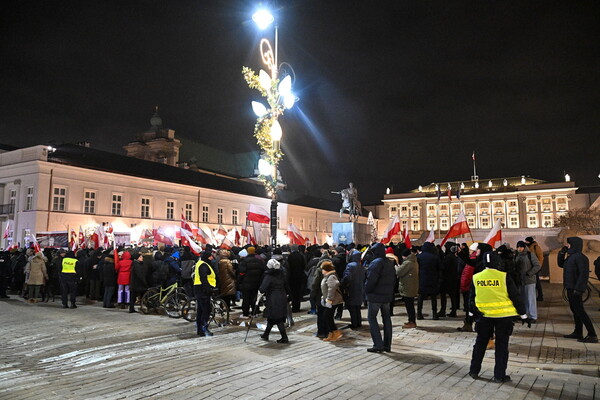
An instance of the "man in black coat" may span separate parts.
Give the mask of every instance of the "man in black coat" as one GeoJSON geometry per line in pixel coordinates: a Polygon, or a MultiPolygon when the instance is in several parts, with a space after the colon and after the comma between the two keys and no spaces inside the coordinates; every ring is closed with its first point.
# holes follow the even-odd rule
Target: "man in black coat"
{"type": "Polygon", "coordinates": [[[263,260],[260,256],[256,255],[256,251],[254,247],[251,246],[246,249],[249,255],[241,261],[239,270],[238,285],[243,295],[242,309],[243,317],[249,317],[250,313],[250,308],[252,305],[252,311],[253,315],[257,312],[256,307],[256,301],[258,290],[262,281],[266,267],[263,260]]]}
{"type": "Polygon", "coordinates": [[[575,328],[572,333],[564,336],[566,338],[573,338],[585,343],[598,343],[598,339],[593,325],[583,306],[582,295],[586,291],[589,277],[589,259],[582,253],[583,247],[583,240],[578,237],[569,237],[567,240],[567,245],[560,250],[557,257],[558,266],[563,269],[563,284],[567,292],[570,308],[574,318],[575,328]],[[583,338],[583,326],[584,324],[588,332],[587,336],[583,338]]]}
{"type": "Polygon", "coordinates": [[[439,320],[437,312],[437,294],[440,289],[441,273],[443,268],[441,260],[437,254],[437,251],[433,243],[425,242],[422,247],[422,252],[417,257],[419,268],[419,292],[417,310],[417,319],[421,320],[425,319],[422,313],[423,301],[426,297],[431,297],[432,309],[432,320],[439,320]]]}
{"type": "Polygon", "coordinates": [[[297,245],[292,245],[290,254],[288,257],[289,279],[289,283],[292,300],[292,312],[296,312],[300,311],[300,307],[306,285],[307,277],[305,272],[306,262],[305,258],[299,251],[297,245]]]}
{"type": "Polygon", "coordinates": [[[131,265],[130,278],[130,292],[131,292],[129,308],[129,313],[134,313],[136,300],[139,296],[141,298],[148,288],[148,266],[144,262],[144,252],[134,253],[132,256],[133,261],[131,265]]]}
{"type": "Polygon", "coordinates": [[[394,288],[396,280],[396,273],[391,261],[385,257],[385,246],[381,243],[376,243],[370,250],[373,255],[373,259],[368,266],[365,284],[365,291],[368,303],[368,320],[370,328],[371,337],[373,341],[373,346],[366,351],[379,353],[384,351],[391,352],[392,332],[392,328],[390,308],[390,304],[394,297],[394,288]],[[382,339],[377,316],[381,309],[384,334],[383,341],[382,339]]]}
{"type": "Polygon", "coordinates": [[[459,286],[458,269],[458,259],[456,255],[458,251],[458,246],[453,242],[447,242],[444,247],[446,252],[443,259],[443,267],[442,280],[440,288],[440,310],[437,317],[446,317],[447,295],[450,297],[451,306],[451,310],[448,316],[453,317],[457,317],[459,286]]]}

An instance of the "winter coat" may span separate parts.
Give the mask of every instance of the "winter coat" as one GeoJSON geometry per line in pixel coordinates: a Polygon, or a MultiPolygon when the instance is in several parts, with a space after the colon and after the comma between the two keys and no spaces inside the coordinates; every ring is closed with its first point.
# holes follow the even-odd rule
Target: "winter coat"
{"type": "Polygon", "coordinates": [[[396,269],[396,273],[399,280],[399,294],[404,297],[415,297],[418,295],[419,281],[419,269],[416,255],[411,253],[396,269]]]}
{"type": "Polygon", "coordinates": [[[441,273],[443,268],[442,263],[433,244],[427,242],[422,245],[422,252],[417,257],[419,268],[419,294],[424,296],[433,295],[439,293],[441,277],[441,273]]]}
{"type": "Polygon", "coordinates": [[[226,258],[221,258],[218,262],[218,266],[219,270],[218,275],[219,279],[218,284],[221,296],[228,296],[236,294],[236,276],[234,268],[232,263],[230,259],[226,258]]]}
{"type": "Polygon", "coordinates": [[[324,275],[321,281],[321,285],[322,301],[329,302],[334,306],[340,304],[344,302],[343,298],[339,290],[340,283],[337,277],[335,270],[331,271],[324,275]]]}
{"type": "Polygon", "coordinates": [[[467,262],[463,259],[466,263],[463,269],[460,280],[460,292],[465,293],[469,292],[472,284],[472,278],[475,272],[475,268],[476,258],[474,251],[469,257],[467,262]]]}
{"type": "Polygon", "coordinates": [[[306,286],[307,278],[305,271],[306,263],[304,256],[297,251],[293,251],[288,257],[288,262],[289,284],[292,293],[302,294],[306,286]]]}
{"type": "Polygon", "coordinates": [[[349,262],[346,267],[341,281],[341,285],[348,289],[348,295],[346,299],[345,304],[349,306],[358,306],[362,305],[364,298],[364,283],[366,276],[366,268],[360,263],[361,254],[358,250],[353,250],[349,258],[349,262]]]}
{"type": "Polygon", "coordinates": [[[266,295],[266,308],[264,314],[267,319],[283,319],[287,317],[288,307],[287,301],[288,289],[286,286],[283,271],[280,269],[268,269],[264,274],[264,278],[258,290],[266,295]]]}
{"type": "Polygon", "coordinates": [[[117,285],[117,275],[116,271],[114,267],[114,261],[113,257],[109,256],[105,256],[104,260],[99,264],[100,274],[100,278],[103,283],[104,287],[113,287],[117,285]]]}
{"type": "MultiPolygon", "coordinates": [[[[321,268],[322,263],[327,260],[330,260],[329,256],[325,253],[317,262],[311,269],[312,273],[312,284],[310,294],[310,300],[314,303],[319,303],[322,297],[321,284],[323,276],[323,272],[321,268]]],[[[311,278],[309,276],[309,281],[311,278]]]]}
{"type": "Polygon", "coordinates": [[[522,285],[527,285],[536,284],[536,274],[542,268],[536,256],[528,251],[523,252],[517,252],[515,259],[516,269],[520,273],[522,285]]]}
{"type": "Polygon", "coordinates": [[[26,266],[25,272],[29,277],[26,283],[31,286],[42,285],[48,280],[48,276],[46,266],[46,259],[41,252],[38,252],[30,259],[26,266]]]}
{"type": "Polygon", "coordinates": [[[342,278],[347,265],[346,257],[346,253],[337,253],[339,254],[335,254],[332,258],[332,262],[335,268],[335,269],[338,279],[342,278]]]}
{"type": "Polygon", "coordinates": [[[388,303],[394,300],[394,292],[396,280],[396,273],[392,263],[385,255],[385,246],[381,243],[376,243],[371,249],[374,258],[368,266],[366,274],[365,287],[365,293],[368,301],[375,303],[388,303]]]}
{"type": "Polygon", "coordinates": [[[582,253],[583,247],[583,240],[578,237],[568,237],[567,242],[572,246],[567,250],[564,248],[559,251],[557,258],[558,266],[563,269],[563,286],[569,290],[575,290],[584,293],[587,287],[589,276],[589,259],[582,253]]]}
{"type": "Polygon", "coordinates": [[[130,285],[130,276],[131,266],[132,262],[130,253],[126,251],[122,253],[121,259],[118,261],[115,269],[117,273],[117,285],[130,285]]]}
{"type": "Polygon", "coordinates": [[[528,247],[530,252],[536,256],[539,262],[540,266],[543,265],[544,259],[543,250],[542,250],[540,245],[535,241],[528,245],[528,247]]]}
{"type": "Polygon", "coordinates": [[[239,272],[238,285],[241,291],[257,291],[260,286],[266,267],[262,258],[257,255],[250,255],[241,260],[239,272]]]}
{"type": "Polygon", "coordinates": [[[181,265],[181,276],[182,280],[192,280],[191,276],[195,266],[196,261],[192,259],[186,259],[184,260],[182,256],[181,265]]]}
{"type": "Polygon", "coordinates": [[[146,263],[135,260],[131,263],[130,280],[130,287],[131,291],[139,293],[145,292],[149,288],[148,279],[148,267],[146,263]]]}
{"type": "Polygon", "coordinates": [[[458,269],[458,259],[454,253],[449,252],[444,256],[443,263],[443,267],[441,289],[446,293],[455,293],[459,286],[458,269]]]}

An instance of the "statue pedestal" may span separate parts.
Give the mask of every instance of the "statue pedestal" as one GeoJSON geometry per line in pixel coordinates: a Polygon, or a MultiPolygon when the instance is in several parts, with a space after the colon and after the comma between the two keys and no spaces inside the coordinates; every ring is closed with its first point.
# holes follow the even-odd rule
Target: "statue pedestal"
{"type": "Polygon", "coordinates": [[[332,223],[332,228],[333,240],[335,244],[348,244],[352,243],[359,244],[370,244],[370,234],[368,224],[360,224],[356,222],[344,222],[342,223],[332,223]]]}

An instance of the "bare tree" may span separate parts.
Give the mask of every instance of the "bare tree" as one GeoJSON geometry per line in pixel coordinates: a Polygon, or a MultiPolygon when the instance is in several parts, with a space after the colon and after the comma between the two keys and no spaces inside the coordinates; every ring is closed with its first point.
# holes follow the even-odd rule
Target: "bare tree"
{"type": "Polygon", "coordinates": [[[555,220],[555,226],[567,228],[577,232],[579,234],[596,235],[600,234],[600,209],[576,208],[568,211],[565,215],[561,216],[555,220]]]}

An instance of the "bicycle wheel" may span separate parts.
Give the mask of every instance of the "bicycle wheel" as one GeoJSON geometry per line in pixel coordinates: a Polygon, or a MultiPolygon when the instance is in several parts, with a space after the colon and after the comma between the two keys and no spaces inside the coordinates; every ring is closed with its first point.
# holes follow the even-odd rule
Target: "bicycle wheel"
{"type": "Polygon", "coordinates": [[[217,326],[221,327],[230,324],[229,317],[229,309],[226,303],[223,299],[216,299],[211,302],[211,320],[214,321],[217,326]]]}
{"type": "Polygon", "coordinates": [[[182,315],[182,317],[186,320],[190,322],[195,322],[197,317],[196,300],[192,298],[187,300],[181,311],[182,315]]]}
{"type": "Polygon", "coordinates": [[[187,297],[182,292],[175,291],[167,297],[164,302],[164,308],[167,315],[172,318],[181,318],[182,316],[181,310],[187,301],[187,297]]]}
{"type": "Polygon", "coordinates": [[[563,288],[562,293],[562,297],[564,302],[569,303],[567,292],[567,289],[565,288],[563,288]]]}
{"type": "Polygon", "coordinates": [[[156,311],[159,305],[158,299],[159,297],[159,289],[154,287],[147,290],[143,296],[140,302],[140,309],[143,314],[148,314],[156,311]]]}

